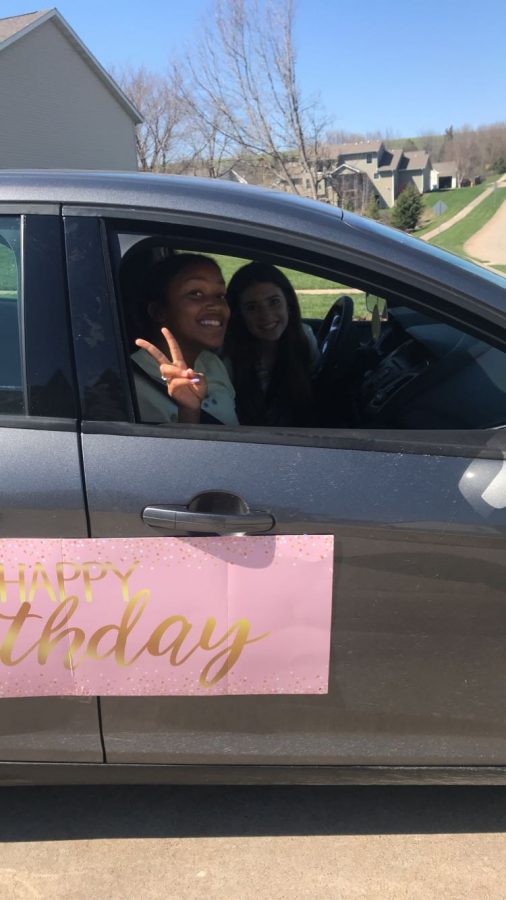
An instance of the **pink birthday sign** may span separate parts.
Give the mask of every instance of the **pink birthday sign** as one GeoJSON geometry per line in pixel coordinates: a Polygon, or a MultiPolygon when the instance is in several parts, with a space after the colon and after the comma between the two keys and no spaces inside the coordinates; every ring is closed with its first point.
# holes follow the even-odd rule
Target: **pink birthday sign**
{"type": "Polygon", "coordinates": [[[319,694],[328,692],[333,564],[333,536],[300,536],[100,539],[0,539],[0,697],[22,697],[52,695],[148,695],[319,694]]]}

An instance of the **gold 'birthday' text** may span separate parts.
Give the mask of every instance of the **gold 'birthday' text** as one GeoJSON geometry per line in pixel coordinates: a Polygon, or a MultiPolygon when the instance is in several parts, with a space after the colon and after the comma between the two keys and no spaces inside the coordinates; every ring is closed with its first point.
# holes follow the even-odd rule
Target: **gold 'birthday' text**
{"type": "MultiPolygon", "coordinates": [[[[43,666],[61,643],[64,647],[63,666],[68,670],[75,670],[87,660],[104,660],[111,657],[119,667],[130,667],[145,654],[157,657],[166,657],[171,666],[181,666],[200,650],[206,653],[206,661],[199,674],[199,683],[205,688],[211,687],[223,679],[238,660],[246,647],[267,637],[269,632],[250,637],[251,623],[245,618],[238,619],[225,630],[220,631],[215,618],[208,617],[199,631],[184,615],[176,614],[164,618],[149,634],[148,639],[136,645],[135,632],[139,630],[143,614],[150,599],[150,591],[144,588],[128,598],[119,622],[102,625],[88,636],[83,628],[71,623],[82,601],[76,596],[65,596],[46,619],[34,611],[29,591],[13,615],[0,614],[0,623],[5,623],[6,631],[2,628],[3,637],[0,644],[0,663],[8,667],[17,666],[29,657],[43,666]],[[30,635],[37,624],[37,637],[27,648],[22,640],[24,628],[30,627],[30,635]]],[[[126,573],[116,572],[123,588],[127,591],[127,580],[133,568],[126,573]]]]}

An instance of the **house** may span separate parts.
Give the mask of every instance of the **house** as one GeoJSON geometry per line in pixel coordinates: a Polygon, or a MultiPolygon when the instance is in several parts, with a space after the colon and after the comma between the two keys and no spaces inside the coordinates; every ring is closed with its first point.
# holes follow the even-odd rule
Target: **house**
{"type": "Polygon", "coordinates": [[[382,141],[366,141],[354,143],[330,146],[326,149],[326,158],[320,159],[317,164],[321,198],[345,207],[355,208],[364,208],[372,195],[375,199],[380,207],[392,207],[398,196],[408,185],[413,184],[421,194],[430,190],[432,165],[429,155],[424,151],[404,151],[400,149],[388,150],[382,141]]]}
{"type": "Polygon", "coordinates": [[[64,168],[137,170],[135,126],[143,121],[140,114],[55,8],[0,20],[0,168],[64,168]]]}
{"type": "MultiPolygon", "coordinates": [[[[379,207],[391,208],[402,191],[411,184],[422,194],[433,189],[434,183],[440,187],[457,186],[456,179],[447,184],[447,175],[451,172],[456,174],[456,163],[438,163],[437,170],[441,176],[436,175],[428,152],[417,150],[388,149],[382,141],[378,140],[326,146],[325,151],[315,161],[315,172],[318,185],[318,199],[341,207],[358,211],[364,211],[373,197],[379,207]]],[[[299,159],[295,157],[289,163],[293,182],[302,193],[309,192],[309,179],[305,179],[299,159]]],[[[288,191],[292,188],[285,177],[280,176],[273,186],[288,191]]]]}
{"type": "Polygon", "coordinates": [[[431,190],[439,190],[459,187],[458,186],[458,175],[456,162],[451,161],[449,162],[440,162],[435,164],[431,172],[431,190]]]}

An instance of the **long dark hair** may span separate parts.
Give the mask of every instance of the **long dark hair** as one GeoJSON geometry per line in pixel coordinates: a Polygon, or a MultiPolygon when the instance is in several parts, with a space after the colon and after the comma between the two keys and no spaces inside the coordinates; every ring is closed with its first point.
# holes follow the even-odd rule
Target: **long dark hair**
{"type": "Polygon", "coordinates": [[[308,425],[311,403],[311,364],[309,344],[303,330],[300,309],[296,293],[288,278],[273,265],[253,262],[244,266],[233,275],[227,290],[227,296],[231,311],[231,316],[226,336],[224,352],[232,364],[238,417],[242,424],[261,425],[308,425]],[[258,375],[259,349],[258,341],[248,331],[240,307],[241,294],[251,285],[271,283],[277,286],[286,298],[288,311],[288,323],[277,343],[277,355],[267,391],[263,392],[258,375]]]}

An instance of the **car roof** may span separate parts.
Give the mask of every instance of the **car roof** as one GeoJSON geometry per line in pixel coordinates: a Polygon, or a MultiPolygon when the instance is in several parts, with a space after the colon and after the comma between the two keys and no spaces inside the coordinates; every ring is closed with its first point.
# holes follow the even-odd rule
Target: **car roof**
{"type": "Polygon", "coordinates": [[[338,208],[260,187],[215,179],[198,178],[193,176],[159,175],[151,173],[125,172],[26,170],[0,170],[0,201],[13,202],[16,197],[26,202],[46,202],[66,204],[91,204],[99,206],[131,206],[140,208],[185,210],[198,208],[205,212],[215,213],[217,206],[225,217],[242,217],[245,208],[253,208],[266,214],[283,209],[294,210],[298,204],[306,208],[311,207],[320,214],[324,212],[335,221],[343,219],[343,212],[338,208]]]}
{"type": "Polygon", "coordinates": [[[108,211],[118,217],[123,209],[131,211],[171,212],[181,216],[181,222],[206,226],[218,221],[235,232],[247,230],[265,235],[266,228],[284,239],[290,238],[296,246],[341,256],[349,261],[373,265],[378,271],[395,278],[402,277],[403,269],[425,289],[437,286],[483,302],[506,315],[506,280],[501,276],[404,233],[327,204],[259,187],[214,179],[132,172],[24,170],[2,170],[0,174],[0,213],[2,203],[39,204],[54,204],[71,209],[82,207],[108,211]]]}

